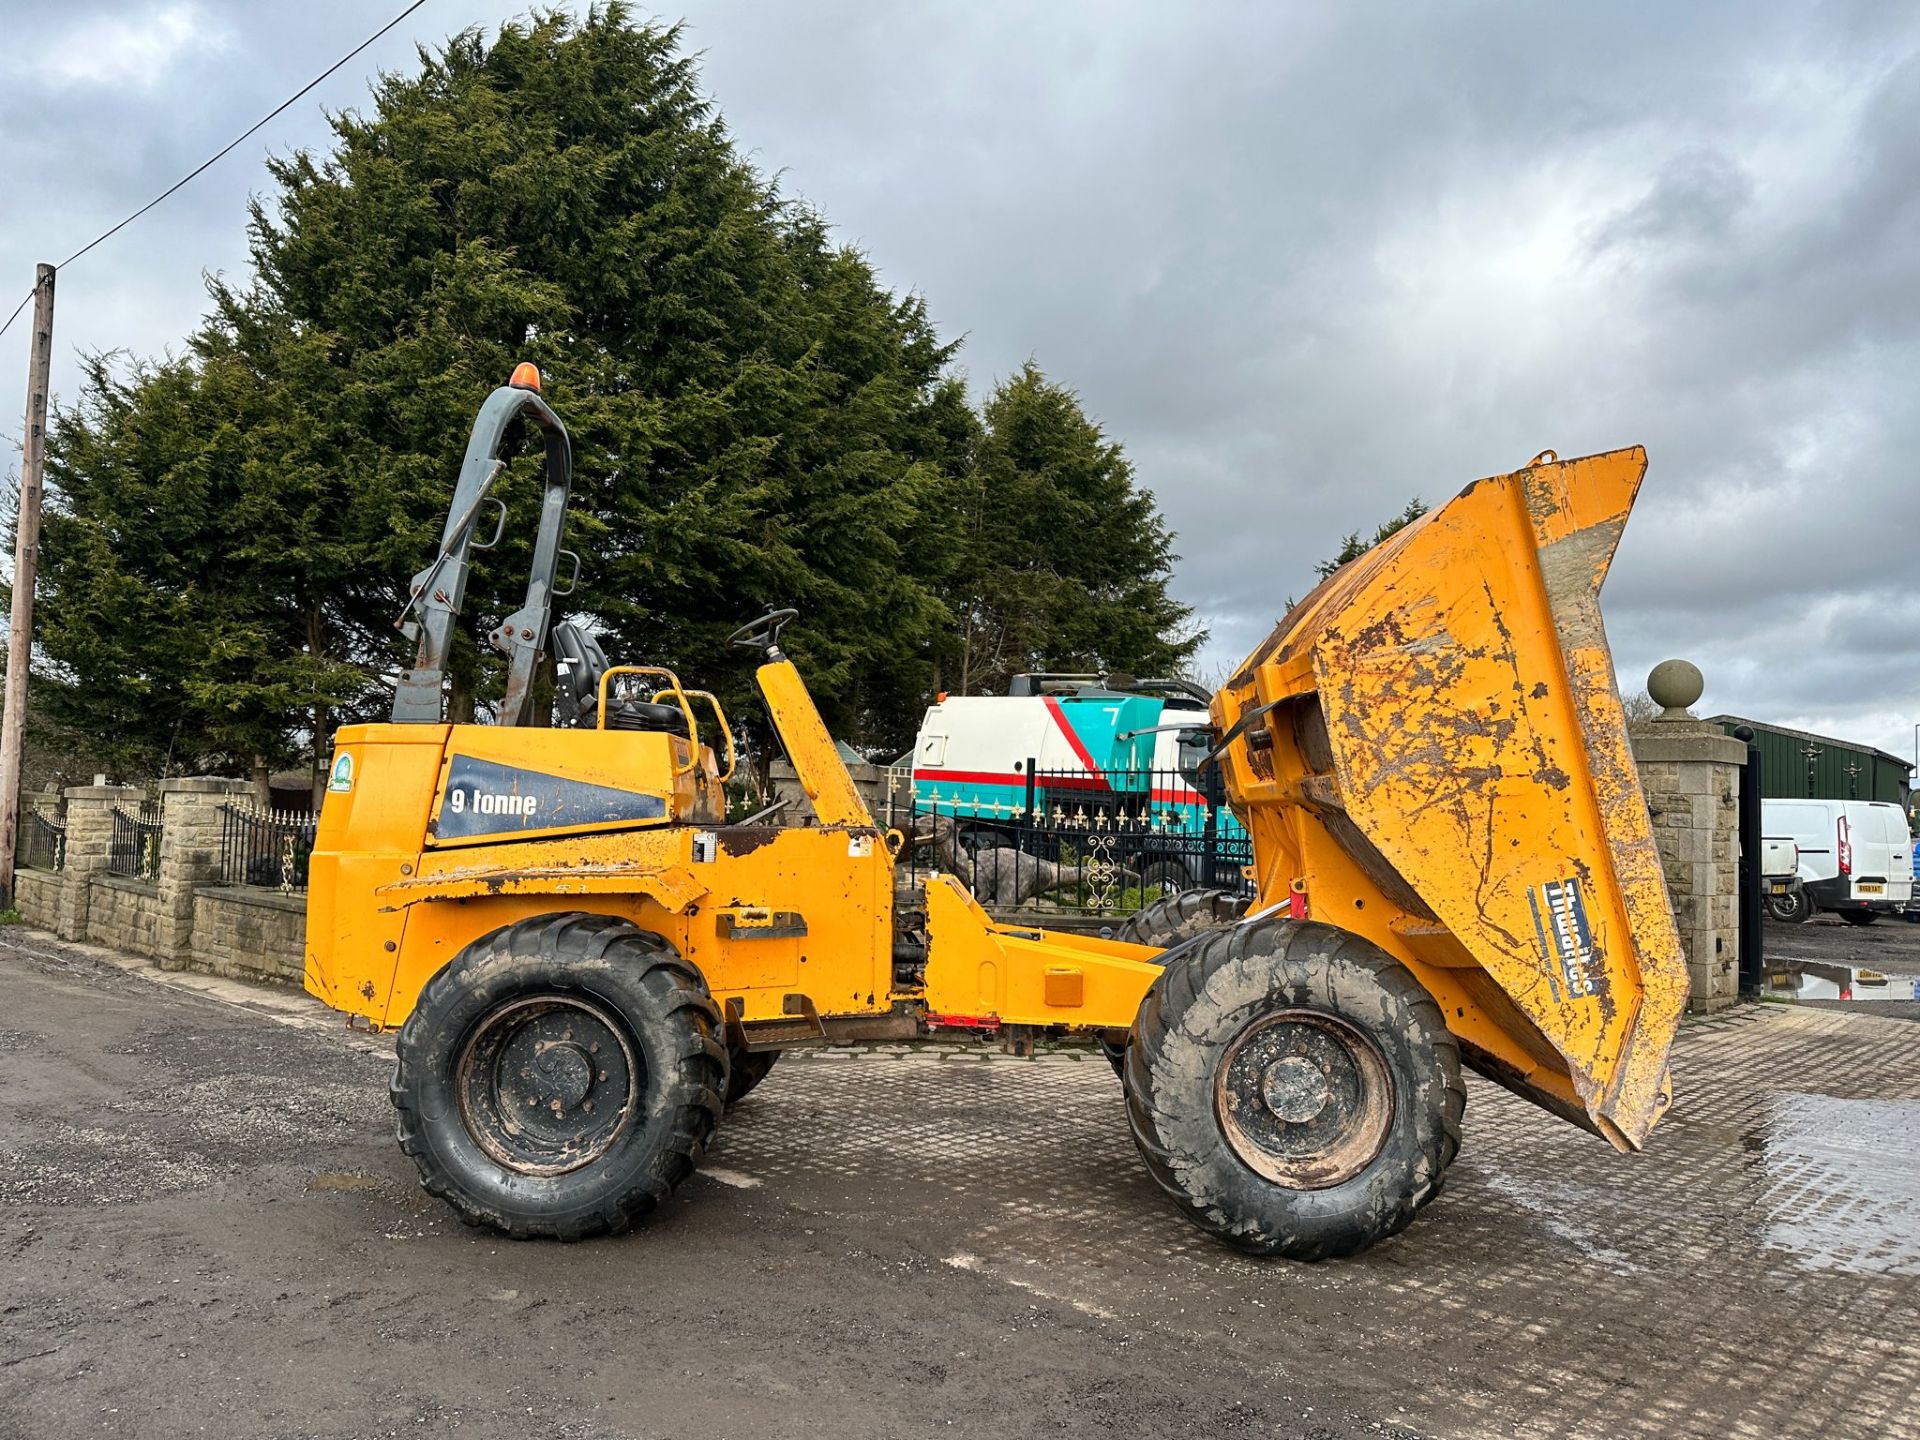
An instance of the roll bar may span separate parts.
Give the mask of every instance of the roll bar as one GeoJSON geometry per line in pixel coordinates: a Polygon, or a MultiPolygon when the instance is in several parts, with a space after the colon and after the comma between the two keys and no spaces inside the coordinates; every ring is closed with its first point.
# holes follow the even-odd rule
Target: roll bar
{"type": "Polygon", "coordinates": [[[553,598],[571,591],[554,589],[558,563],[563,554],[572,559],[577,582],[580,558],[559,546],[570,489],[571,449],[566,427],[538,393],[538,373],[529,364],[517,367],[512,383],[494,389],[482,406],[471,433],[438,554],[431,564],[412,578],[410,597],[395,626],[419,644],[414,665],[403,673],[396,687],[390,719],[396,723],[440,723],[444,713],[443,685],[454,621],[461,612],[470,571],[469,552],[493,547],[505,526],[505,504],[489,493],[506,465],[497,456],[510,427],[523,418],[541,429],[545,448],[543,498],[524,605],[487,636],[491,645],[509,659],[505,693],[494,723],[511,726],[527,724],[532,708],[532,683],[538,660],[546,644],[553,598]],[[500,507],[494,536],[483,545],[473,542],[473,526],[485,503],[500,507]]]}

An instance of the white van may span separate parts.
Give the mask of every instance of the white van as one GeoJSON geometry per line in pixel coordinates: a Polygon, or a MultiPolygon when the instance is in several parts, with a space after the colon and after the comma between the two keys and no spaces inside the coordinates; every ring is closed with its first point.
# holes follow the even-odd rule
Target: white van
{"type": "Polygon", "coordinates": [[[1912,843],[1903,809],[1892,803],[1810,799],[1763,799],[1762,830],[1768,836],[1789,836],[1797,843],[1805,906],[1795,918],[1803,919],[1818,911],[1833,911],[1855,924],[1871,924],[1879,915],[1898,913],[1911,897],[1913,884],[1912,843]]]}

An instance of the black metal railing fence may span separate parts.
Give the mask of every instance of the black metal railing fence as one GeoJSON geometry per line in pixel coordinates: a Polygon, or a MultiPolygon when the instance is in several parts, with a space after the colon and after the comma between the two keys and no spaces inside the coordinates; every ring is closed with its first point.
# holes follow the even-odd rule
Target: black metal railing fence
{"type": "Polygon", "coordinates": [[[22,816],[19,850],[19,863],[34,869],[56,872],[63,870],[65,862],[66,828],[62,820],[37,809],[28,809],[22,816]]]}
{"type": "Polygon", "coordinates": [[[306,889],[317,821],[315,816],[229,804],[222,807],[222,832],[220,873],[223,883],[276,889],[285,894],[306,889]]]}
{"type": "Polygon", "coordinates": [[[1124,916],[1169,895],[1200,887],[1247,891],[1245,868],[1252,864],[1251,841],[1224,806],[1211,802],[1184,772],[1159,770],[1105,772],[1037,770],[1025,763],[1002,783],[915,781],[904,767],[889,771],[880,823],[907,836],[901,867],[911,873],[953,873],[988,908],[1124,916]]]}
{"type": "Polygon", "coordinates": [[[107,870],[109,874],[150,881],[158,877],[162,827],[158,799],[148,799],[133,810],[118,805],[113,808],[107,870]]]}

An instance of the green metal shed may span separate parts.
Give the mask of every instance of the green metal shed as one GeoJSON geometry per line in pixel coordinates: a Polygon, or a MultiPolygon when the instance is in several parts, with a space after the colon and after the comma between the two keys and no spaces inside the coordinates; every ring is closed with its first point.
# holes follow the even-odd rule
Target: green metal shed
{"type": "Polygon", "coordinates": [[[1730,715],[1715,715],[1707,720],[1731,734],[1737,726],[1751,727],[1760,753],[1761,795],[1766,798],[1806,798],[1874,800],[1906,805],[1914,768],[1912,763],[1873,747],[1730,715]]]}

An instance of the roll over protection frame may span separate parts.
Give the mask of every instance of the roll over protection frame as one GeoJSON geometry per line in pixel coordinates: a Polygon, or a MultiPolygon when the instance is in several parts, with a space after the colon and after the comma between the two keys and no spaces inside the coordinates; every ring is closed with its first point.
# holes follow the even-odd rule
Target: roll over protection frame
{"type": "Polygon", "coordinates": [[[412,578],[410,599],[395,627],[419,643],[414,665],[401,675],[390,712],[393,723],[439,723],[443,717],[443,686],[453,626],[463,606],[472,550],[492,548],[504,526],[504,514],[492,540],[481,546],[473,542],[473,525],[505,465],[497,456],[510,427],[524,417],[541,429],[544,441],[544,492],[524,605],[489,635],[489,642],[508,659],[507,682],[494,723],[507,726],[526,725],[532,709],[532,684],[537,663],[546,644],[554,594],[560,556],[570,557],[577,582],[579,557],[559,546],[570,489],[571,449],[566,427],[537,391],[519,383],[494,389],[483,405],[472,430],[436,559],[412,578]]]}

